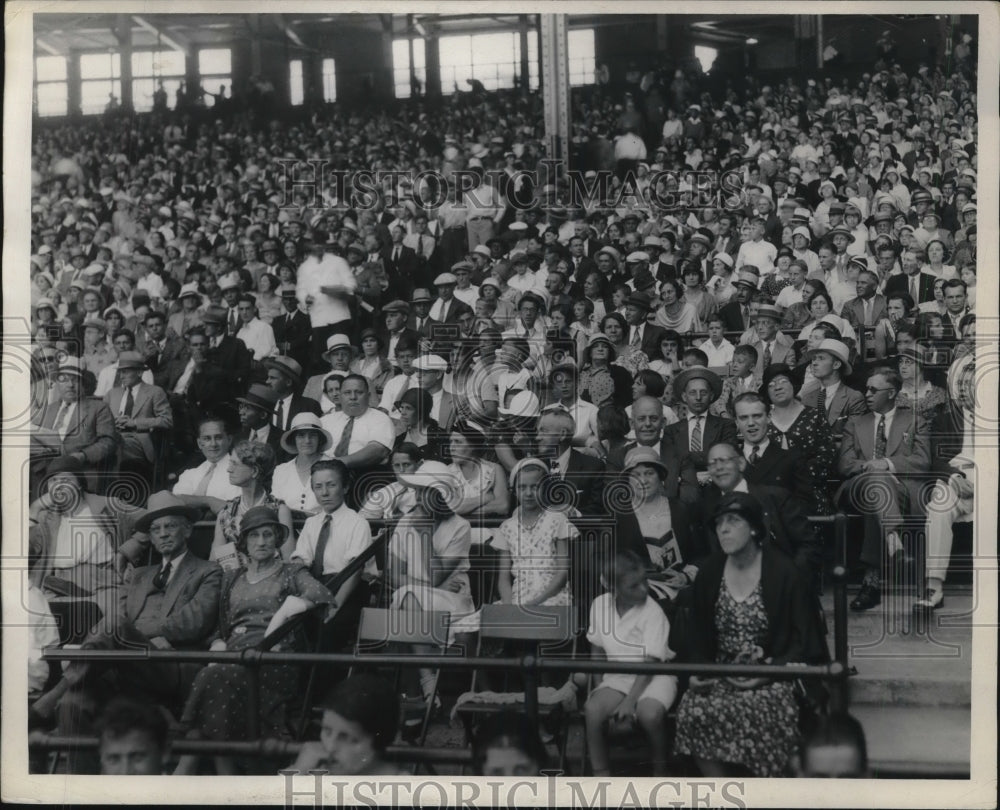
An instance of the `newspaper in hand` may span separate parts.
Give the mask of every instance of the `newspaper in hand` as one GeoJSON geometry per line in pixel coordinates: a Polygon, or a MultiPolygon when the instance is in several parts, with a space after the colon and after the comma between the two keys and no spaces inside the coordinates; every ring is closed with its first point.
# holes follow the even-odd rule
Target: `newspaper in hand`
{"type": "Polygon", "coordinates": [[[234,543],[228,543],[211,548],[210,559],[219,563],[223,570],[237,570],[241,568],[242,564],[238,552],[234,543]]]}

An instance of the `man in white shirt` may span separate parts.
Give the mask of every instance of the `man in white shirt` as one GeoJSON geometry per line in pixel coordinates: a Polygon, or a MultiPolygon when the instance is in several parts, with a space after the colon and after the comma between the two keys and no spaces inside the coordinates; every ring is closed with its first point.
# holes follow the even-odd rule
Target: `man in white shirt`
{"type": "Polygon", "coordinates": [[[411,337],[403,337],[396,346],[396,363],[400,369],[400,373],[390,379],[385,385],[379,407],[384,412],[395,418],[395,404],[403,393],[410,387],[416,387],[418,383],[415,377],[414,361],[417,355],[418,343],[411,337]]]}
{"type": "Polygon", "coordinates": [[[267,357],[277,354],[277,348],[271,326],[258,318],[255,298],[249,294],[244,294],[239,297],[237,306],[240,326],[236,336],[243,341],[247,348],[252,352],[254,361],[258,363],[267,357]]]}
{"type": "Polygon", "coordinates": [[[802,288],[806,280],[808,272],[806,264],[802,261],[796,260],[789,265],[789,278],[791,283],[781,290],[775,301],[775,306],[785,310],[797,303],[802,302],[802,288]]]}
{"type": "Polygon", "coordinates": [[[431,394],[432,400],[431,418],[441,426],[441,413],[444,396],[444,376],[448,366],[447,361],[439,355],[432,353],[422,355],[415,360],[413,364],[416,385],[431,394]]]}
{"type": "Polygon", "coordinates": [[[370,390],[367,378],[358,374],[350,374],[343,380],[340,393],[342,410],[325,415],[321,420],[324,428],[331,434],[332,442],[328,455],[341,460],[360,479],[365,471],[379,469],[389,456],[395,440],[395,431],[390,417],[381,411],[369,407],[370,390]]]}
{"type": "Polygon", "coordinates": [[[224,420],[216,416],[209,416],[201,419],[197,426],[197,445],[206,460],[196,467],[182,471],[172,491],[188,505],[203,507],[215,514],[229,501],[240,496],[240,488],[230,483],[228,475],[229,454],[232,444],[232,435],[224,420]]]}
{"type": "MultiPolygon", "coordinates": [[[[306,564],[314,577],[329,585],[354,560],[368,549],[372,542],[371,531],[368,522],[346,504],[349,475],[348,467],[338,459],[325,459],[315,463],[311,471],[310,484],[321,511],[307,519],[298,538],[291,558],[306,564]]],[[[326,633],[333,633],[333,643],[351,640],[356,636],[358,618],[368,596],[368,590],[362,582],[362,572],[358,571],[340,584],[335,593],[337,613],[326,633]]],[[[370,573],[376,573],[373,559],[364,568],[370,573]]]]}
{"type": "MultiPolygon", "coordinates": [[[[97,385],[93,396],[104,397],[116,386],[120,362],[116,361],[102,368],[97,377],[97,385]]],[[[120,329],[113,337],[114,348],[119,355],[125,352],[133,352],[135,348],[134,334],[130,330],[120,329]]],[[[147,367],[141,373],[141,381],[149,385],[154,385],[154,377],[147,367]]]]}
{"type": "Polygon", "coordinates": [[[479,287],[471,284],[471,275],[472,267],[471,263],[464,261],[460,261],[452,266],[452,272],[457,280],[457,285],[453,293],[455,298],[474,309],[476,301],[479,297],[479,287]]]}
{"type": "Polygon", "coordinates": [[[763,276],[773,271],[774,264],[777,254],[777,248],[771,243],[764,240],[765,228],[765,221],[759,217],[754,217],[751,221],[751,240],[742,244],[737,255],[735,267],[737,271],[745,264],[757,267],[763,276]]]}
{"type": "Polygon", "coordinates": [[[313,330],[311,347],[313,366],[322,367],[322,356],[329,336],[336,333],[352,334],[350,301],[354,296],[358,285],[349,265],[344,259],[326,252],[326,232],[314,230],[309,256],[298,269],[296,292],[297,299],[306,305],[313,330]]]}

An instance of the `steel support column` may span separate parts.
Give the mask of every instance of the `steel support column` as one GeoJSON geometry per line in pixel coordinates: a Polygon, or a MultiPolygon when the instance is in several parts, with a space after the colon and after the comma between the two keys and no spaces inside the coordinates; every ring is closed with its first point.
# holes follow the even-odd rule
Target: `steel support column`
{"type": "Polygon", "coordinates": [[[568,55],[567,19],[565,15],[542,14],[541,18],[540,57],[543,94],[547,156],[559,161],[559,175],[566,170],[569,153],[570,125],[570,93],[568,55]]]}

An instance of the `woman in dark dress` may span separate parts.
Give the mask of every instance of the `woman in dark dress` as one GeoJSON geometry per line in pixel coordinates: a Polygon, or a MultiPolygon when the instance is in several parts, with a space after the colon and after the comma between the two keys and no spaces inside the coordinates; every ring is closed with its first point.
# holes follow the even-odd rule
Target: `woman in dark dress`
{"type": "Polygon", "coordinates": [[[783,449],[797,448],[805,459],[814,484],[813,497],[807,507],[811,515],[830,515],[833,510],[826,484],[832,472],[836,451],[831,429],[826,418],[816,410],[802,404],[797,398],[802,382],[802,375],[785,364],[772,364],[764,370],[761,389],[762,394],[771,407],[771,423],[769,438],[783,449]]]}
{"type": "Polygon", "coordinates": [[[424,389],[416,388],[408,388],[397,400],[395,409],[398,415],[398,430],[393,449],[397,449],[404,443],[411,443],[420,448],[424,458],[444,461],[448,440],[448,436],[431,417],[432,395],[424,389]]]}
{"type": "MultiPolygon", "coordinates": [[[[694,583],[691,625],[681,652],[682,659],[694,662],[798,664],[822,663],[829,659],[810,589],[789,559],[767,542],[768,527],[763,507],[751,495],[733,492],[722,497],[714,513],[715,526],[723,554],[714,555],[701,566],[694,583]]],[[[798,708],[793,681],[752,678],[690,676],[689,688],[678,706],[676,752],[693,756],[703,775],[711,778],[740,774],[758,777],[791,776],[792,760],[799,744],[798,708]]]]}
{"type": "MultiPolygon", "coordinates": [[[[332,605],[335,599],[328,589],[318,582],[301,563],[283,563],[278,552],[288,530],[280,521],[276,511],[268,507],[254,507],[243,516],[238,547],[248,560],[247,568],[227,572],[220,595],[219,629],[210,650],[243,650],[258,647],[267,635],[295,615],[320,604],[332,605]]],[[[210,740],[248,740],[252,738],[247,715],[250,688],[246,668],[238,664],[211,664],[198,673],[183,712],[182,723],[191,729],[190,736],[210,740]]],[[[259,731],[260,737],[279,737],[285,734],[285,705],[299,688],[299,668],[294,666],[260,666],[259,731]]],[[[187,755],[182,757],[175,773],[190,774],[197,772],[197,756],[187,755]]],[[[230,757],[215,757],[216,769],[219,774],[236,774],[236,764],[230,757]]],[[[293,634],[274,645],[273,650],[291,651],[301,646],[301,638],[293,634]]]]}

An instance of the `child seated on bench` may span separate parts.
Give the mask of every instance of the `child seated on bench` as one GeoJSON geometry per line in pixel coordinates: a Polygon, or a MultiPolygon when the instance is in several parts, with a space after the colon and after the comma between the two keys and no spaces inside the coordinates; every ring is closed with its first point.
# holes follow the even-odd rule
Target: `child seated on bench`
{"type": "MultiPolygon", "coordinates": [[[[595,599],[591,607],[587,638],[592,647],[592,657],[596,660],[632,661],[665,661],[673,658],[668,642],[670,627],[664,612],[649,595],[643,562],[633,551],[622,551],[615,554],[601,581],[609,591],[595,599]]],[[[665,717],[677,694],[677,677],[670,675],[641,675],[606,673],[598,677],[585,706],[586,733],[594,777],[610,775],[607,735],[609,723],[636,723],[648,737],[652,750],[652,776],[666,776],[667,742],[665,732],[665,717]]]]}

